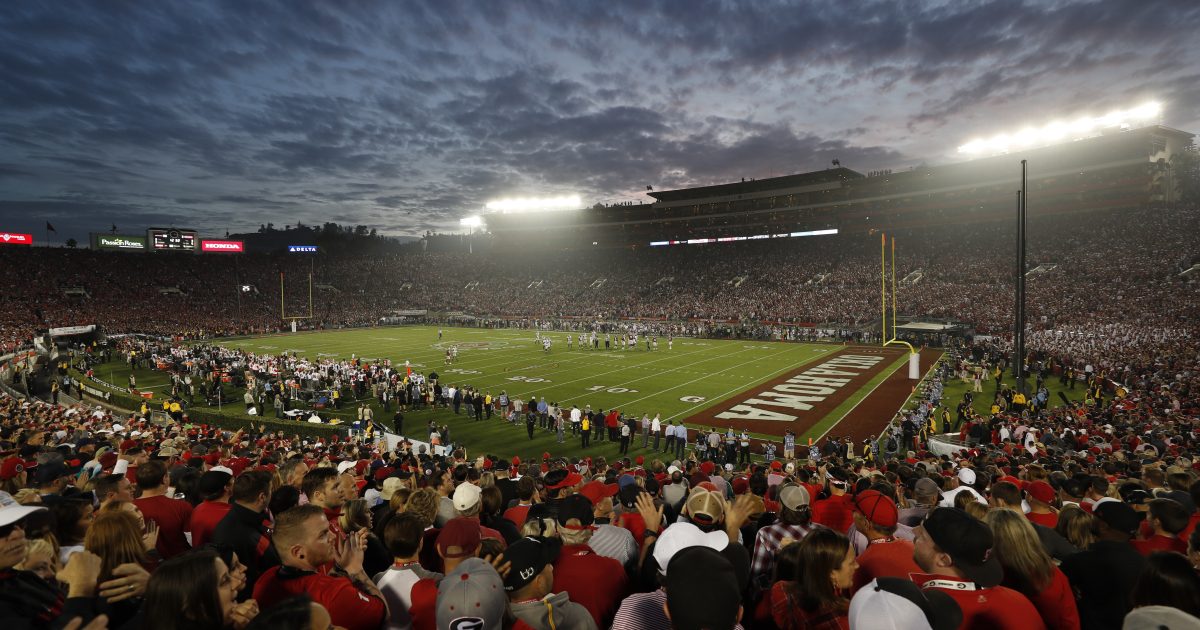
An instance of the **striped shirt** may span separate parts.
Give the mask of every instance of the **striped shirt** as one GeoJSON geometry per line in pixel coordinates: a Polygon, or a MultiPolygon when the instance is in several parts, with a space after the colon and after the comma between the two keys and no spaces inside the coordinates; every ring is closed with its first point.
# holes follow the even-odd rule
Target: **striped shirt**
{"type": "Polygon", "coordinates": [[[790,538],[796,541],[800,541],[819,525],[812,524],[805,526],[778,522],[759,530],[755,541],[751,565],[751,576],[765,575],[770,576],[774,565],[775,557],[780,548],[781,541],[785,538],[790,538]]]}
{"type": "MultiPolygon", "coordinates": [[[[625,598],[622,602],[617,612],[610,630],[672,630],[672,625],[664,611],[666,600],[666,591],[661,588],[649,593],[636,593],[625,598]]],[[[743,630],[741,624],[736,624],[732,630],[743,630]]]]}
{"type": "Polygon", "coordinates": [[[639,549],[633,535],[629,530],[609,524],[598,525],[587,543],[590,548],[599,555],[615,559],[624,566],[628,566],[637,560],[639,549]]]}

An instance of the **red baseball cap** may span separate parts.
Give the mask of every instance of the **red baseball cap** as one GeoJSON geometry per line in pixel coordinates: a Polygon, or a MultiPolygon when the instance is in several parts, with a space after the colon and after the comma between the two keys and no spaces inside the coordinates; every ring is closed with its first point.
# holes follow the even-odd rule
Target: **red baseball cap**
{"type": "Polygon", "coordinates": [[[479,521],[472,518],[461,517],[452,519],[445,524],[437,537],[436,546],[445,558],[459,558],[473,555],[475,551],[481,544],[481,530],[479,521]],[[452,548],[456,551],[448,551],[452,548]]]}
{"type": "Polygon", "coordinates": [[[0,479],[7,480],[12,479],[25,470],[25,462],[18,457],[11,457],[4,460],[0,467],[0,479]]]}
{"type": "Polygon", "coordinates": [[[1055,494],[1053,487],[1045,481],[1038,480],[1027,485],[1026,491],[1030,498],[1045,504],[1049,504],[1053,502],[1055,494]]]}
{"type": "Polygon", "coordinates": [[[582,476],[574,472],[568,472],[564,479],[555,484],[546,486],[546,489],[551,490],[565,488],[579,484],[582,480],[582,476]]]}
{"type": "Polygon", "coordinates": [[[600,481],[596,480],[583,485],[578,492],[588,498],[593,504],[597,504],[602,499],[606,497],[614,497],[618,492],[620,487],[616,484],[606,484],[600,481]]]}
{"type": "Polygon", "coordinates": [[[855,509],[863,515],[869,522],[884,528],[891,528],[896,526],[898,522],[898,509],[894,501],[889,497],[875,490],[866,490],[855,495],[854,501],[855,509]]]}

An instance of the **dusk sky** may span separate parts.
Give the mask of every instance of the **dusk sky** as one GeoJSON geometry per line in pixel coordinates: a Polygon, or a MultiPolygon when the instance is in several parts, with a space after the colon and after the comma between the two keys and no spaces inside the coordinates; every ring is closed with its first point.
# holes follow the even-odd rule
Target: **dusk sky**
{"type": "Polygon", "coordinates": [[[1156,101],[1162,102],[1164,125],[1200,132],[1200,3],[1192,0],[863,2],[579,1],[306,1],[302,0],[11,2],[0,9],[0,230],[42,234],[46,220],[56,225],[58,242],[117,225],[124,234],[155,226],[196,227],[207,235],[256,230],[260,224],[363,224],[393,236],[458,230],[458,221],[497,197],[578,194],[589,204],[644,200],[647,184],[659,190],[824,169],[834,159],[860,172],[958,160],[955,148],[973,137],[1156,101]]]}

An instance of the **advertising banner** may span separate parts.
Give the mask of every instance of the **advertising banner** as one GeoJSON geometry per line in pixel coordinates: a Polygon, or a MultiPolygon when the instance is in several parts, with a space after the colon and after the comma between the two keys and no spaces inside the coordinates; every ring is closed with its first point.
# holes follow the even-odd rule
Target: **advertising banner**
{"type": "Polygon", "coordinates": [[[17,245],[33,245],[33,234],[18,233],[0,232],[0,244],[17,245]]]}
{"type": "Polygon", "coordinates": [[[148,249],[147,238],[144,236],[105,234],[92,233],[92,245],[94,249],[111,250],[136,251],[144,251],[148,249]]]}
{"type": "Polygon", "coordinates": [[[240,241],[206,240],[201,240],[201,251],[208,253],[242,253],[244,250],[244,242],[240,241]]]}
{"type": "Polygon", "coordinates": [[[314,245],[289,245],[287,250],[291,253],[316,253],[318,250],[318,246],[314,245]]]}
{"type": "Polygon", "coordinates": [[[68,336],[84,334],[93,332],[97,329],[95,325],[83,325],[79,326],[74,326],[50,328],[49,333],[51,337],[68,336]]]}

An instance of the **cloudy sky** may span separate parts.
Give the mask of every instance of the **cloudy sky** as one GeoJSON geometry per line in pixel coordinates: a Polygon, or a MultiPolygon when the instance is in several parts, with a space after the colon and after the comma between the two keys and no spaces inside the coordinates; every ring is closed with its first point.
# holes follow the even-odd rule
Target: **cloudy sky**
{"type": "Polygon", "coordinates": [[[40,240],[45,220],[57,226],[59,240],[115,225],[130,233],[155,225],[193,226],[211,234],[255,229],[263,222],[364,224],[395,235],[457,229],[457,222],[495,197],[578,193],[587,203],[643,200],[646,185],[664,189],[823,169],[835,158],[860,172],[955,160],[955,147],[974,136],[1157,100],[1165,106],[1164,124],[1200,132],[1200,3],[1191,0],[862,2],[585,1],[231,0],[227,2],[13,1],[0,8],[0,230],[35,232],[40,240]]]}

